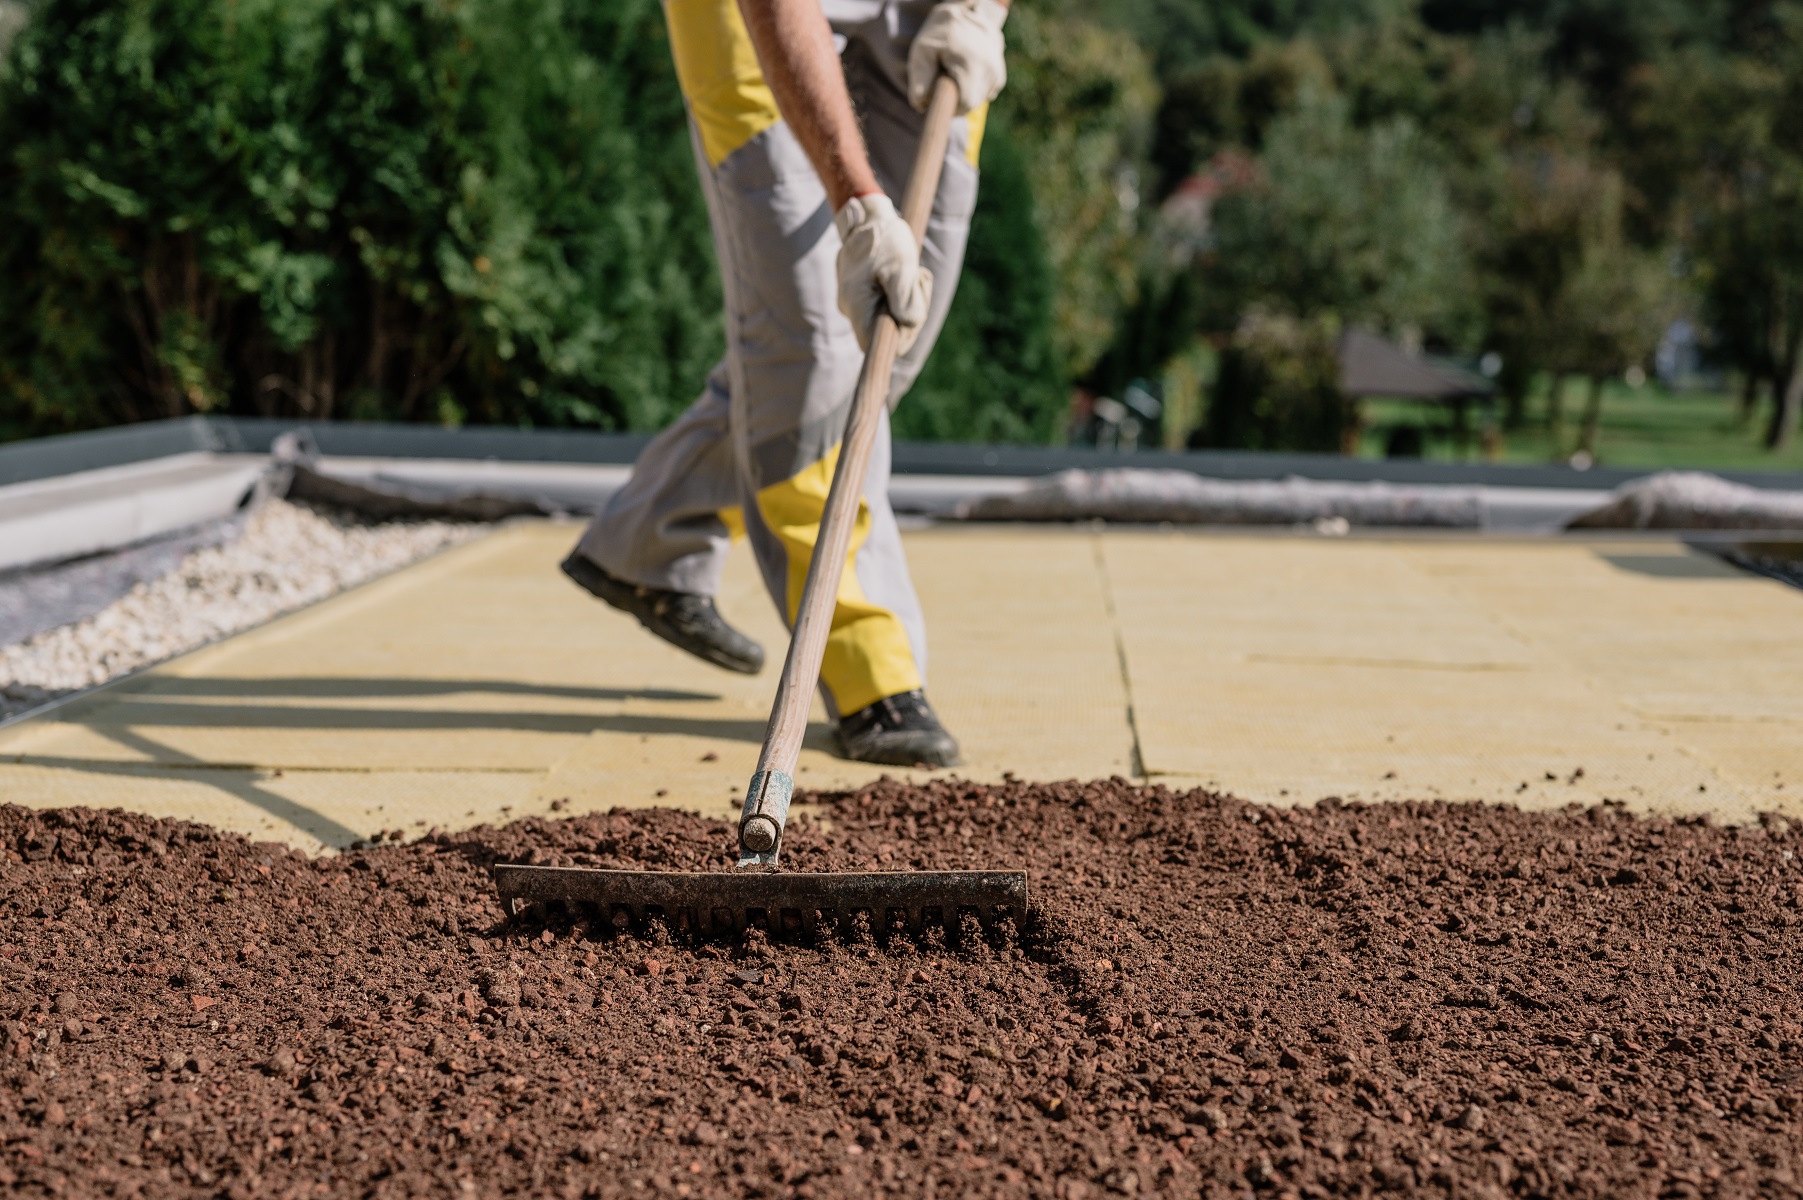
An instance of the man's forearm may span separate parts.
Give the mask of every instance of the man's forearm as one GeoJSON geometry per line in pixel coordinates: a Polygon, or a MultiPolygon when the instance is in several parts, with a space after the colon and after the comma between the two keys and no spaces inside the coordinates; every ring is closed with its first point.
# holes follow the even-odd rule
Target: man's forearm
{"type": "Polygon", "coordinates": [[[817,0],[739,0],[753,45],[781,112],[818,173],[835,212],[852,197],[879,191],[826,19],[817,0]]]}

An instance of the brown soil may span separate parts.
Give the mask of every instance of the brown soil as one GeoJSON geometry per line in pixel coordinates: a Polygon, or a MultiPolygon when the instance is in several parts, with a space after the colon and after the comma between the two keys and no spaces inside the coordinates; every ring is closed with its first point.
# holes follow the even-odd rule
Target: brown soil
{"type": "Polygon", "coordinates": [[[1277,810],[1113,782],[989,788],[952,781],[916,789],[885,783],[836,799],[836,829],[791,827],[791,866],[1026,865],[1037,910],[1015,939],[944,945],[907,940],[687,946],[568,926],[504,925],[484,873],[496,858],[681,868],[728,861],[724,826],[662,811],[540,821],[313,860],[190,825],[121,815],[0,808],[0,1183],[17,1195],[496,1195],[1107,1195],[1798,1196],[1803,1167],[1802,834],[1777,820],[1744,829],[1635,819],[1609,809],[1548,815],[1474,806],[1418,805],[1277,810]]]}

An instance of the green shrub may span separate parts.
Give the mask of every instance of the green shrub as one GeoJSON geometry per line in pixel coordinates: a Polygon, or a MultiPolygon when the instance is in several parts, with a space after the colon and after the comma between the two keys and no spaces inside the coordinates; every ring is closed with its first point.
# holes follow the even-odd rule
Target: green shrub
{"type": "Polygon", "coordinates": [[[1338,389],[1337,324],[1332,318],[1304,321],[1289,317],[1254,314],[1245,321],[1221,355],[1215,387],[1208,399],[1205,421],[1194,443],[1209,448],[1340,453],[1357,413],[1338,389]]]}
{"type": "Polygon", "coordinates": [[[208,411],[645,428],[660,424],[691,399],[719,347],[719,300],[705,221],[659,11],[654,0],[378,0],[52,0],[17,41],[0,91],[0,375],[0,422],[16,433],[208,411]]]}
{"type": "Polygon", "coordinates": [[[1067,404],[1053,339],[1054,281],[1033,203],[1034,197],[1021,147],[1004,127],[990,126],[982,148],[982,180],[963,276],[939,341],[923,373],[891,419],[894,435],[902,439],[995,442],[1048,442],[1058,430],[1067,404]]]}
{"type": "MultiPolygon", "coordinates": [[[[692,400],[722,347],[720,290],[680,96],[657,0],[45,0],[0,70],[0,439],[212,410],[286,416],[655,430],[692,400]]],[[[986,154],[986,181],[969,269],[943,348],[898,423],[908,437],[1046,440],[1062,407],[1053,272],[1031,193],[1045,145],[1007,136],[1005,112],[986,154]]]]}
{"type": "Polygon", "coordinates": [[[1022,3],[1013,6],[1007,25],[1009,80],[995,111],[1021,147],[1056,289],[1052,333],[1059,374],[1074,380],[1087,374],[1109,346],[1118,312],[1134,298],[1142,250],[1140,193],[1144,146],[1158,99],[1158,87],[1146,54],[1127,36],[1106,26],[1093,5],[1022,3]]]}
{"type": "Polygon", "coordinates": [[[1239,316],[1254,307],[1310,318],[1331,315],[1344,322],[1371,323],[1394,332],[1456,326],[1465,267],[1458,214],[1435,159],[1436,149],[1413,122],[1399,117],[1364,129],[1355,125],[1345,97],[1305,86],[1290,110],[1267,126],[1258,184],[1225,195],[1213,210],[1213,257],[1202,284],[1217,308],[1211,323],[1215,329],[1232,329],[1239,316]]]}

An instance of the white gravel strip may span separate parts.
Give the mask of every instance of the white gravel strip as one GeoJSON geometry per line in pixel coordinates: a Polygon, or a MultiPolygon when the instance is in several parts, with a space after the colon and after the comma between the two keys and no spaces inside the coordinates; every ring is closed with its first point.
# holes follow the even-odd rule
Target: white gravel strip
{"type": "Polygon", "coordinates": [[[231,543],[194,552],[167,574],[143,584],[91,617],[0,648],[0,719],[164,660],[320,600],[486,533],[488,526],[430,521],[371,524],[282,501],[271,501],[250,516],[243,533],[231,543]]]}

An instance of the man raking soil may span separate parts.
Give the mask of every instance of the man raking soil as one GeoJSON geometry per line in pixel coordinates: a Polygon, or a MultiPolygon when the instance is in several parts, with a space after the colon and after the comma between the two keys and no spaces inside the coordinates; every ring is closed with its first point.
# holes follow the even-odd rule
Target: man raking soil
{"type": "MultiPolygon", "coordinates": [[[[962,263],[975,201],[977,154],[986,107],[1005,82],[1002,27],[1008,9],[994,0],[666,0],[670,39],[713,229],[726,301],[727,351],[693,406],[642,453],[630,481],[589,528],[562,568],[574,581],[676,646],[726,669],[754,673],[763,667],[763,649],[723,621],[713,604],[732,530],[743,529],[784,620],[796,624],[836,468],[844,456],[855,381],[882,384],[863,359],[893,361],[877,400],[893,406],[918,376],[945,321],[962,263]],[[911,229],[893,203],[928,147],[934,184],[925,188],[911,229]],[[926,109],[939,77],[951,79],[949,129],[934,134],[926,109]],[[881,311],[897,326],[888,351],[875,332],[881,311]]],[[[830,556],[832,603],[819,687],[847,757],[883,764],[946,766],[958,761],[958,747],[925,700],[925,628],[887,496],[890,439],[884,410],[868,432],[861,492],[845,548],[830,556]]]]}
{"type": "MultiPolygon", "coordinates": [[[[496,886],[511,908],[530,901],[580,902],[632,921],[657,915],[686,928],[802,925],[867,912],[883,928],[898,920],[917,930],[928,918],[956,927],[965,912],[983,921],[1026,913],[1026,879],[1018,872],[904,872],[801,874],[754,870],[776,867],[794,785],[793,775],[816,686],[836,708],[847,693],[875,700],[840,721],[841,744],[851,753],[877,761],[942,765],[955,760],[955,748],[924,702],[917,666],[890,613],[861,613],[858,549],[870,530],[866,482],[893,396],[898,357],[919,344],[919,327],[931,311],[932,275],[920,263],[958,112],[992,96],[1001,83],[1000,24],[1006,10],[988,0],[942,4],[930,12],[908,58],[910,99],[926,101],[924,120],[906,127],[916,142],[901,215],[875,185],[845,83],[830,26],[809,0],[746,6],[750,39],[769,69],[780,111],[797,114],[794,132],[836,209],[839,320],[821,332],[854,332],[865,353],[843,426],[836,409],[827,413],[818,435],[836,440],[818,461],[813,489],[796,490],[792,480],[753,491],[766,534],[786,529],[808,552],[766,560],[766,576],[781,575],[779,601],[793,591],[798,565],[803,580],[788,609],[793,631],[756,771],[750,781],[739,828],[739,873],[654,873],[509,864],[496,867],[496,886]],[[822,472],[829,481],[822,506],[797,502],[816,493],[822,472]]],[[[580,548],[563,567],[576,581],[637,614],[654,631],[723,665],[753,665],[728,653],[731,632],[702,597],[667,596],[633,610],[630,601],[651,595],[642,587],[626,596],[608,570],[584,559],[580,548]]],[[[863,11],[862,37],[888,44],[906,5],[883,6],[880,24],[863,11]]],[[[605,551],[614,527],[605,513],[583,539],[605,551]]],[[[899,114],[899,92],[884,92],[880,74],[869,83],[873,105],[884,95],[899,114]]],[[[771,277],[733,281],[729,271],[728,297],[771,277]]],[[[729,411],[729,427],[750,419],[729,411]]],[[[718,192],[712,210],[723,228],[718,192]]]]}

